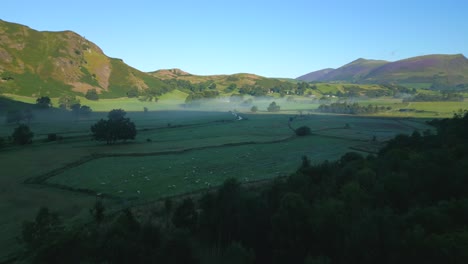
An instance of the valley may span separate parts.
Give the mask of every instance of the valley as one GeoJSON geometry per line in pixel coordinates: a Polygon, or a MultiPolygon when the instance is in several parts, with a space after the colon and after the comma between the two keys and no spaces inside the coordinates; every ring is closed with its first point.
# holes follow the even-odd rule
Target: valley
{"type": "MultiPolygon", "coordinates": [[[[399,140],[411,142],[418,146],[421,137],[429,141],[444,124],[436,123],[455,116],[454,123],[460,121],[468,108],[468,60],[463,54],[436,54],[413,57],[392,62],[360,58],[335,69],[329,68],[312,72],[297,78],[266,77],[250,73],[197,75],[178,69],[166,69],[144,72],[130,66],[120,59],[107,56],[96,44],[72,31],[51,32],[35,30],[25,26],[0,20],[0,208],[5,211],[0,219],[0,262],[12,262],[25,251],[24,243],[20,242],[24,222],[33,219],[40,207],[47,207],[60,215],[66,229],[90,225],[97,202],[105,206],[109,218],[123,212],[134,212],[164,226],[161,230],[170,234],[176,229],[165,219],[164,225],[158,222],[174,213],[169,209],[161,213],[161,204],[169,200],[178,202],[188,197],[211,196],[233,179],[241,186],[267,186],[284,183],[283,190],[307,188],[294,180],[314,182],[307,186],[328,198],[334,195],[345,202],[366,199],[359,182],[372,194],[398,209],[400,197],[390,197],[394,188],[399,191],[401,178],[406,177],[404,173],[393,175],[378,171],[379,160],[398,172],[403,154],[390,151],[389,157],[400,162],[394,164],[381,157],[382,151],[399,140]],[[135,125],[135,139],[99,141],[90,128],[107,117],[112,109],[122,109],[135,125]],[[13,132],[21,126],[29,128],[34,136],[20,144],[13,132]],[[315,184],[326,178],[314,179],[322,169],[342,171],[330,178],[337,181],[315,184]],[[340,186],[347,176],[358,177],[348,184],[340,186]],[[377,172],[386,177],[377,179],[377,172]],[[383,181],[382,185],[372,185],[378,181],[383,181]],[[381,196],[387,191],[390,198],[381,196]]],[[[257,207],[264,198],[278,211],[280,201],[258,196],[257,207]]],[[[334,210],[342,205],[334,200],[319,200],[334,210]]],[[[203,253],[206,248],[219,246],[216,242],[197,252],[216,258],[222,253],[203,253]]],[[[463,150],[454,147],[446,151],[463,157],[463,150]]],[[[425,155],[408,152],[409,158],[417,161],[425,155]]]]}

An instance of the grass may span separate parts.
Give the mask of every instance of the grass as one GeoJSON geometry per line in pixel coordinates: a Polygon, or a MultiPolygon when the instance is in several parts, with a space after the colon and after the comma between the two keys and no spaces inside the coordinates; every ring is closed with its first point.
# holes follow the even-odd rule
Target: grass
{"type": "MultiPolygon", "coordinates": [[[[70,113],[58,112],[59,116],[52,116],[46,112],[38,112],[30,125],[36,136],[32,145],[21,147],[13,147],[0,151],[0,162],[2,167],[0,207],[9,213],[0,219],[0,256],[5,256],[19,248],[15,238],[20,233],[21,221],[32,219],[40,206],[46,205],[51,209],[60,213],[66,221],[83,221],[89,217],[88,210],[95,200],[95,196],[43,185],[24,185],[24,180],[46,174],[58,168],[67,168],[46,181],[71,188],[80,188],[112,195],[120,199],[104,201],[111,208],[122,206],[121,201],[131,200],[137,203],[218,185],[228,177],[236,177],[242,181],[270,178],[291,173],[299,166],[303,155],[307,156],[314,162],[335,159],[353,147],[368,144],[374,134],[379,141],[400,133],[411,133],[415,127],[422,129],[428,128],[416,119],[404,119],[327,115],[307,115],[292,122],[293,127],[308,125],[315,134],[309,137],[288,139],[294,134],[287,126],[290,115],[297,115],[296,106],[310,106],[305,103],[296,104],[284,101],[277,101],[286,110],[276,114],[270,114],[264,110],[271,100],[257,101],[262,111],[256,114],[247,113],[249,108],[238,108],[247,112],[240,114],[248,121],[238,121],[228,110],[238,106],[223,102],[213,102],[195,111],[183,111],[179,104],[185,97],[184,93],[175,91],[164,96],[164,102],[152,103],[142,103],[134,99],[107,99],[96,102],[80,98],[82,103],[102,110],[122,107],[136,124],[139,131],[135,142],[110,146],[90,140],[89,127],[99,119],[105,116],[106,112],[96,112],[89,118],[76,120],[70,117],[70,113]],[[105,156],[73,167],[68,166],[94,153],[105,156]],[[48,133],[57,133],[65,138],[59,142],[43,142],[48,133]],[[217,104],[224,105],[223,111],[206,111],[217,104]],[[139,110],[146,104],[151,111],[147,113],[130,111],[139,110]],[[189,151],[177,153],[184,148],[189,151]],[[344,128],[347,123],[352,129],[344,128]]],[[[0,121],[0,136],[10,135],[16,125],[6,125],[0,121]]]]}
{"type": "MultiPolygon", "coordinates": [[[[417,102],[403,103],[401,99],[389,97],[381,97],[377,98],[360,99],[356,98],[348,99],[347,102],[355,102],[365,105],[371,104],[379,106],[391,107],[391,110],[379,113],[373,116],[394,117],[437,118],[448,117],[452,117],[453,113],[461,109],[468,109],[468,100],[461,102],[417,102]],[[412,109],[412,111],[400,111],[400,109],[412,109]]],[[[137,111],[143,111],[144,106],[150,111],[173,110],[187,110],[183,107],[187,93],[178,90],[174,90],[159,97],[159,102],[142,102],[135,98],[129,98],[125,97],[109,99],[103,98],[97,101],[88,100],[84,97],[78,96],[82,105],[90,106],[96,112],[107,112],[118,107],[124,109],[128,112],[137,111]]],[[[294,115],[300,112],[307,113],[318,108],[319,105],[327,102],[318,102],[310,98],[302,97],[294,97],[294,101],[289,101],[285,98],[254,99],[252,105],[246,106],[240,104],[232,103],[226,98],[220,98],[203,102],[200,107],[189,109],[200,111],[225,111],[236,110],[246,112],[250,112],[250,108],[254,105],[258,107],[259,113],[265,113],[269,104],[273,101],[280,105],[282,114],[287,114],[294,115]]],[[[3,96],[19,102],[34,104],[37,97],[26,96],[4,93],[3,96]]],[[[53,104],[58,106],[58,97],[51,97],[53,104]]],[[[333,89],[342,84],[330,84],[328,88],[333,89]]],[[[370,85],[369,89],[375,88],[370,85]]]]}
{"type": "Polygon", "coordinates": [[[305,155],[312,156],[314,162],[322,161],[326,159],[335,159],[344,152],[350,144],[347,140],[331,139],[322,139],[318,137],[309,137],[281,143],[225,147],[192,151],[180,154],[140,157],[113,157],[98,159],[69,170],[47,181],[75,188],[90,189],[94,191],[117,196],[123,199],[137,198],[148,199],[154,199],[170,195],[180,194],[221,184],[226,179],[232,177],[237,178],[241,181],[248,181],[267,178],[291,173],[299,166],[301,157],[305,155]],[[336,146],[330,149],[326,146],[336,146]]]}
{"type": "Polygon", "coordinates": [[[310,116],[293,122],[294,127],[305,125],[310,126],[316,136],[280,141],[291,136],[291,131],[286,127],[287,117],[280,115],[248,115],[249,120],[245,122],[227,122],[233,118],[227,113],[183,112],[172,113],[167,112],[160,115],[172,115],[169,119],[159,117],[145,118],[144,114],[134,116],[144,130],[140,133],[139,140],[130,146],[106,147],[99,150],[105,153],[124,155],[123,157],[107,157],[94,160],[68,170],[52,178],[47,182],[77,189],[87,189],[127,199],[136,198],[153,199],[168,195],[178,194],[202,188],[208,184],[217,185],[229,177],[253,180],[291,173],[298,166],[301,156],[310,156],[315,163],[328,159],[335,159],[355,145],[368,141],[375,135],[381,140],[389,138],[399,133],[410,133],[415,127],[403,124],[391,119],[383,119],[336,116],[310,116]],[[255,142],[259,144],[235,146],[223,144],[255,142]],[[191,150],[195,150],[181,153],[160,153],[166,151],[191,150]],[[170,127],[164,127],[169,120],[173,121],[170,127]],[[344,129],[345,124],[350,124],[352,129],[344,129]],[[151,124],[159,124],[155,129],[151,129],[151,124]],[[147,156],[131,156],[137,154],[147,154],[147,156]],[[151,138],[151,142],[144,141],[151,138]]]}

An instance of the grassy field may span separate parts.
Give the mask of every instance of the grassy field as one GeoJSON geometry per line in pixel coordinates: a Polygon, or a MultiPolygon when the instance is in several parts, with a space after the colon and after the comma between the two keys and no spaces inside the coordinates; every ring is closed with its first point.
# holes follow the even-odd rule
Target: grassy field
{"type": "MultiPolygon", "coordinates": [[[[273,114],[266,112],[266,108],[272,100],[254,100],[260,111],[254,114],[249,112],[250,106],[245,107],[220,99],[203,103],[201,107],[190,111],[180,106],[186,95],[182,93],[174,92],[166,95],[159,103],[144,103],[131,99],[101,100],[97,103],[82,98],[82,103],[104,111],[114,108],[124,108],[137,127],[138,133],[136,141],[110,146],[91,140],[89,127],[101,118],[105,117],[106,112],[96,112],[89,118],[75,119],[68,112],[57,115],[38,111],[30,126],[35,135],[33,144],[22,147],[10,147],[0,151],[0,208],[7,212],[0,219],[0,261],[19,248],[16,238],[20,233],[21,221],[32,219],[40,206],[46,206],[60,213],[67,222],[86,221],[89,217],[89,210],[96,198],[95,194],[100,193],[113,199],[105,199],[106,206],[117,209],[123,205],[143,203],[170,195],[175,195],[219,185],[226,178],[235,177],[244,182],[290,174],[298,168],[304,155],[314,162],[337,159],[347,151],[377,149],[382,142],[400,133],[410,134],[416,129],[421,130],[429,129],[423,122],[428,119],[413,118],[417,113],[402,113],[395,109],[382,114],[389,117],[369,116],[319,115],[309,111],[319,106],[306,97],[292,102],[285,99],[275,98],[283,111],[273,114]],[[313,135],[301,138],[295,137],[288,127],[288,119],[293,116],[297,116],[292,123],[294,129],[305,124],[311,128],[313,135]],[[64,137],[61,142],[44,142],[48,133],[56,133],[64,137]],[[45,175],[46,179],[37,184],[23,184],[28,180],[37,179],[45,175]],[[229,111],[237,108],[244,120],[240,121],[229,111]],[[149,109],[148,113],[140,112],[146,104],[149,109]],[[407,118],[397,118],[398,114],[407,114],[407,118]],[[374,135],[378,142],[371,142],[374,135]],[[301,109],[304,116],[298,116],[301,109]]],[[[365,100],[365,102],[400,106],[439,113],[450,117],[452,111],[465,107],[466,102],[432,104],[418,103],[404,104],[395,99],[365,100]]],[[[10,135],[16,125],[7,125],[0,119],[0,136],[4,137],[10,135]]]]}

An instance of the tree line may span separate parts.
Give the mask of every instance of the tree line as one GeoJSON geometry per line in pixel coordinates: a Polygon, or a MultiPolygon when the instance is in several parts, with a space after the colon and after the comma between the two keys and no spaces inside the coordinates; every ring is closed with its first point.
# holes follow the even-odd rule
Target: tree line
{"type": "Polygon", "coordinates": [[[443,91],[439,93],[441,94],[428,94],[418,93],[411,97],[404,98],[402,102],[427,102],[444,101],[448,101],[459,102],[464,100],[464,99],[463,95],[455,92],[451,92],[443,91]]]}
{"type": "Polygon", "coordinates": [[[319,106],[317,110],[318,112],[327,113],[350,114],[372,114],[385,111],[391,110],[391,107],[379,106],[370,104],[366,106],[363,106],[357,103],[337,102],[335,103],[327,104],[323,104],[319,106]]]}

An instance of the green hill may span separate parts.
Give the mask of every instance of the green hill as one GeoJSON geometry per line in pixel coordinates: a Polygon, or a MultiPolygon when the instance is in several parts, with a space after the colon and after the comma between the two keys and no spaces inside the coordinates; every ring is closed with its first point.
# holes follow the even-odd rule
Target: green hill
{"type": "Polygon", "coordinates": [[[246,93],[264,95],[273,89],[286,91],[295,89],[295,80],[284,80],[262,77],[257,75],[244,73],[231,75],[198,76],[190,74],[178,69],[161,70],[150,73],[142,72],[125,64],[121,59],[109,58],[97,45],[75,33],[70,31],[57,32],[37,31],[25,26],[0,20],[0,93],[31,97],[47,96],[52,97],[58,97],[64,94],[84,95],[88,90],[96,89],[101,98],[110,98],[125,97],[130,90],[134,94],[137,89],[140,95],[158,96],[174,89],[179,89],[185,92],[199,92],[211,84],[210,88],[222,93],[238,92],[240,88],[246,93]],[[190,86],[178,81],[190,82],[190,86]],[[193,87],[198,84],[198,88],[193,87]]]}
{"type": "Polygon", "coordinates": [[[265,91],[277,88],[280,90],[292,90],[296,85],[297,81],[277,78],[268,78],[253,74],[245,73],[241,73],[229,75],[209,75],[205,76],[199,75],[194,75],[183,71],[179,69],[164,69],[149,73],[153,76],[163,80],[180,80],[187,81],[193,84],[214,83],[217,90],[221,92],[225,92],[229,93],[244,88],[259,88],[265,91]]]}
{"type": "Polygon", "coordinates": [[[2,92],[34,97],[47,95],[53,97],[59,96],[65,93],[82,95],[91,89],[96,89],[103,98],[109,98],[125,96],[126,92],[131,89],[143,90],[150,88],[158,90],[163,90],[167,89],[166,85],[160,80],[127,65],[121,60],[107,57],[99,47],[90,41],[71,31],[55,32],[37,31],[22,25],[7,22],[0,20],[0,88],[2,92]]]}

